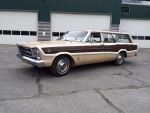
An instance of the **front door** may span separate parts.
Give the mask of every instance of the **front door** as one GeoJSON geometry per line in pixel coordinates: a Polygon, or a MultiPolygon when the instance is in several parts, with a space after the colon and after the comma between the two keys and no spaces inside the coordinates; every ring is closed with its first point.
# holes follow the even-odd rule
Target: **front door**
{"type": "Polygon", "coordinates": [[[102,43],[101,36],[102,35],[98,32],[94,32],[90,34],[85,43],[85,64],[95,63],[99,62],[103,62],[104,58],[104,47],[102,43]]]}

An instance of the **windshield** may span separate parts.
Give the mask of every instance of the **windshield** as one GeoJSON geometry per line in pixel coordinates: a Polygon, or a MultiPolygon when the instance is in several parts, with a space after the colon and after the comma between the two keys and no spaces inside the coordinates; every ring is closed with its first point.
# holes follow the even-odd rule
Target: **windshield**
{"type": "Polygon", "coordinates": [[[68,32],[66,33],[58,39],[56,40],[68,41],[72,41],[83,42],[84,39],[88,33],[87,31],[70,31],[72,32],[68,32]]]}

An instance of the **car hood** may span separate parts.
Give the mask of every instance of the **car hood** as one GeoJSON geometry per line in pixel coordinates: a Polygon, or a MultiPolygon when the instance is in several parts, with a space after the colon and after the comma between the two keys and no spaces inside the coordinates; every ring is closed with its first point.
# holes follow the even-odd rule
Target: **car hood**
{"type": "Polygon", "coordinates": [[[42,41],[40,42],[23,42],[16,44],[18,45],[32,48],[35,47],[40,47],[41,48],[46,47],[50,47],[61,46],[74,45],[83,45],[83,43],[82,42],[78,42],[64,41],[42,41]]]}

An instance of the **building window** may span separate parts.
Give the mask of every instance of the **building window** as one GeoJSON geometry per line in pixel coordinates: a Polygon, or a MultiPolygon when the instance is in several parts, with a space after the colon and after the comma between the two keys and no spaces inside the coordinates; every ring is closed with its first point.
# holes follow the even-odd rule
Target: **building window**
{"type": "Polygon", "coordinates": [[[137,40],[137,36],[132,36],[132,39],[137,40]]]}
{"type": "Polygon", "coordinates": [[[150,40],[150,36],[145,36],[145,40],[150,40]]]}
{"type": "Polygon", "coordinates": [[[53,32],[52,35],[55,36],[59,36],[59,32],[53,32]]]}
{"type": "Polygon", "coordinates": [[[60,32],[60,36],[63,36],[65,33],[64,32],[60,32]]]}
{"type": "Polygon", "coordinates": [[[29,35],[29,31],[21,31],[21,35],[29,35]]]}
{"type": "Polygon", "coordinates": [[[3,30],[3,34],[6,35],[11,35],[11,30],[3,30]]]}
{"type": "Polygon", "coordinates": [[[38,34],[34,31],[30,31],[30,36],[36,36],[38,34]]]}
{"type": "Polygon", "coordinates": [[[2,34],[2,30],[0,30],[0,34],[2,34]]]}
{"type": "Polygon", "coordinates": [[[12,31],[12,35],[20,35],[20,31],[12,31]]]}
{"type": "Polygon", "coordinates": [[[129,7],[121,7],[121,13],[129,13],[129,7]]]}
{"type": "Polygon", "coordinates": [[[144,40],[144,36],[138,36],[138,40],[144,40]]]}

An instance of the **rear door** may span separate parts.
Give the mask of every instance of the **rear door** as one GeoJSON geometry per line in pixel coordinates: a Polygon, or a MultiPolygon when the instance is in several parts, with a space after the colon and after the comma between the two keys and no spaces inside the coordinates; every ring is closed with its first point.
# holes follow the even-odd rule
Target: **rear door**
{"type": "Polygon", "coordinates": [[[102,33],[102,37],[103,41],[105,54],[104,57],[104,61],[108,61],[115,60],[116,59],[118,50],[117,51],[118,46],[115,42],[115,41],[112,34],[110,33],[102,33]]]}

